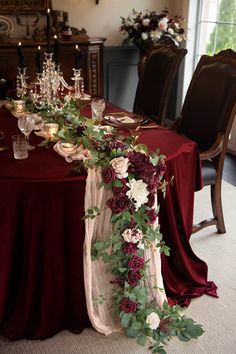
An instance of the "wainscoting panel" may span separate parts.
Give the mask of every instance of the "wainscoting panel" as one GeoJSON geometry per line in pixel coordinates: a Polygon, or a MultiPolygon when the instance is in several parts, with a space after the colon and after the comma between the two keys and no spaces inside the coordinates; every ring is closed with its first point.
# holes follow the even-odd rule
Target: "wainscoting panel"
{"type": "MultiPolygon", "coordinates": [[[[136,89],[138,82],[138,62],[139,54],[137,48],[133,46],[124,46],[114,47],[104,46],[104,97],[114,104],[129,111],[132,111],[136,89]]],[[[183,75],[184,61],[183,61],[177,74],[173,84],[169,100],[166,117],[168,121],[174,120],[181,110],[182,102],[182,91],[183,75]]]]}
{"type": "Polygon", "coordinates": [[[134,47],[104,47],[104,97],[114,104],[120,107],[129,111],[132,111],[135,94],[138,81],[137,62],[138,64],[138,50],[134,47]]]}

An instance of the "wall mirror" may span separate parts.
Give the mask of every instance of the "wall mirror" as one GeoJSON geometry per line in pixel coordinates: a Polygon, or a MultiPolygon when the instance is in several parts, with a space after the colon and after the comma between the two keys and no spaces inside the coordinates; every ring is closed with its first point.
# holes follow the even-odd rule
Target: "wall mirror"
{"type": "Polygon", "coordinates": [[[16,11],[19,12],[26,12],[24,11],[31,12],[38,12],[45,13],[49,7],[51,10],[51,0],[1,0],[0,13],[5,14],[9,14],[9,15],[16,11]]]}

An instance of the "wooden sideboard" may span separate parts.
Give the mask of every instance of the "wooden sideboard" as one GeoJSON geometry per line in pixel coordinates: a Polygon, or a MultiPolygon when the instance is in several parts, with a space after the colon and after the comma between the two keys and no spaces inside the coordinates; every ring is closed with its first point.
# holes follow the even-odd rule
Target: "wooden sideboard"
{"type": "MultiPolygon", "coordinates": [[[[90,93],[93,96],[103,96],[103,45],[105,38],[80,37],[79,36],[67,41],[60,41],[59,50],[59,63],[61,64],[61,68],[64,77],[69,84],[73,84],[71,78],[73,75],[73,70],[75,61],[74,54],[75,45],[77,44],[82,52],[83,59],[82,60],[82,75],[84,79],[85,87],[85,91],[90,93]]],[[[41,46],[42,52],[46,52],[46,42],[36,42],[28,40],[14,39],[8,42],[0,42],[0,79],[3,78],[9,80],[16,81],[17,69],[19,64],[19,60],[17,52],[17,46],[19,41],[21,41],[25,59],[25,64],[27,68],[27,73],[31,82],[35,77],[35,54],[39,45],[41,46]]],[[[53,44],[52,46],[52,52],[53,50],[53,44]]]]}

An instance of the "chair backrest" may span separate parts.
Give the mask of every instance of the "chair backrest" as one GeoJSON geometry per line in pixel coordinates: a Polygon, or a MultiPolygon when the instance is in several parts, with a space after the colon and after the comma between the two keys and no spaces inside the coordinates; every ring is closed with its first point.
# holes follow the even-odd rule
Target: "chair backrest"
{"type": "Polygon", "coordinates": [[[219,135],[225,136],[226,133],[229,134],[234,117],[232,113],[236,100],[236,53],[229,48],[213,56],[203,55],[200,60],[196,68],[189,86],[184,102],[181,114],[181,132],[192,140],[196,141],[199,147],[200,151],[204,151],[210,148],[216,141],[219,135]]]}
{"type": "Polygon", "coordinates": [[[187,50],[183,48],[178,48],[173,44],[165,43],[163,44],[157,44],[152,46],[148,52],[139,82],[137,87],[133,109],[133,113],[142,114],[148,116],[162,125],[165,117],[166,109],[173,82],[180,64],[183,58],[186,54],[187,50]]]}

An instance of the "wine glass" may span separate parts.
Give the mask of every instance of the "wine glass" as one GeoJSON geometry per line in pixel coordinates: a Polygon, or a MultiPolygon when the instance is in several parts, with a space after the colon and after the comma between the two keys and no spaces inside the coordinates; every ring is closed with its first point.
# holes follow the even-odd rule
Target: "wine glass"
{"type": "MultiPolygon", "coordinates": [[[[28,141],[29,141],[29,136],[30,134],[33,130],[35,126],[35,123],[33,117],[29,115],[25,115],[18,118],[18,126],[22,133],[24,134],[28,141]]],[[[35,148],[36,147],[32,146],[28,143],[28,149],[31,150],[35,148]]]]}
{"type": "Polygon", "coordinates": [[[105,108],[105,100],[101,98],[93,98],[91,102],[92,118],[96,121],[102,121],[102,115],[105,108]]]}

